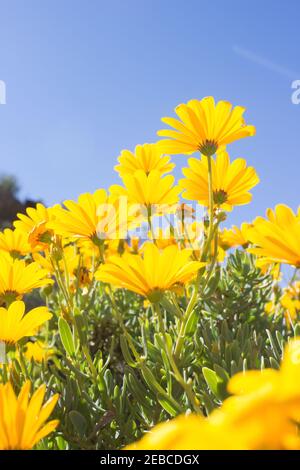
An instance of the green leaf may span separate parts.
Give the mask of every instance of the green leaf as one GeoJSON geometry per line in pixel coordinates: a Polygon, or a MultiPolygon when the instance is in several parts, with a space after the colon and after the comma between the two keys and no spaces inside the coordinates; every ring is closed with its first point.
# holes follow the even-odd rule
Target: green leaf
{"type": "Polygon", "coordinates": [[[271,346],[272,349],[276,357],[276,359],[280,359],[280,353],[274,340],[271,332],[267,329],[266,332],[270,342],[271,346]]]}
{"type": "MultiPolygon", "coordinates": [[[[219,377],[219,375],[213,370],[203,366],[202,371],[203,375],[206,382],[210,390],[215,396],[217,399],[222,400],[226,398],[228,396],[226,388],[228,379],[227,378],[225,374],[226,379],[219,377]]],[[[226,372],[222,370],[222,375],[227,373],[226,372]]]]}
{"type": "Polygon", "coordinates": [[[210,396],[206,393],[204,393],[202,399],[207,412],[207,414],[209,414],[215,409],[215,405],[212,400],[210,396]]]}
{"type": "Polygon", "coordinates": [[[212,393],[216,396],[217,396],[218,392],[218,380],[216,372],[206,367],[203,367],[202,370],[203,375],[208,386],[212,393]]]}
{"type": "Polygon", "coordinates": [[[172,402],[171,402],[165,397],[158,396],[157,399],[158,401],[161,405],[172,417],[176,417],[178,414],[178,408],[175,407],[172,402]]]}
{"type": "Polygon", "coordinates": [[[195,309],[192,314],[190,316],[186,324],[185,331],[185,335],[189,336],[193,336],[197,328],[198,321],[199,315],[197,311],[195,309]]]}
{"type": "Polygon", "coordinates": [[[134,371],[130,371],[127,376],[128,386],[128,387],[130,391],[141,405],[144,407],[152,409],[148,404],[147,397],[149,394],[144,386],[137,378],[133,372],[134,371]]]}
{"type": "Polygon", "coordinates": [[[71,330],[68,324],[64,318],[60,317],[58,322],[58,326],[61,340],[65,350],[69,356],[74,357],[75,355],[75,347],[71,330]]]}
{"type": "Polygon", "coordinates": [[[73,410],[69,412],[69,417],[75,430],[80,437],[84,437],[87,427],[87,422],[85,418],[82,414],[75,410],[73,410]]]}
{"type": "Polygon", "coordinates": [[[300,336],[300,325],[298,322],[295,326],[294,331],[294,335],[296,336],[300,336]]]}
{"type": "Polygon", "coordinates": [[[272,357],[269,358],[269,359],[271,367],[277,370],[281,369],[280,368],[280,366],[278,362],[272,357]]]}
{"type": "Polygon", "coordinates": [[[81,313],[77,313],[74,317],[78,334],[81,346],[82,345],[86,345],[88,341],[87,336],[87,326],[83,316],[81,313]]]}
{"type": "Polygon", "coordinates": [[[120,345],[124,358],[128,365],[134,368],[136,367],[136,364],[129,350],[128,344],[126,339],[124,335],[121,335],[120,338],[120,345]]]}
{"type": "Polygon", "coordinates": [[[177,410],[177,413],[182,411],[179,404],[176,401],[173,397],[168,395],[168,394],[162,387],[158,382],[155,377],[151,371],[148,367],[144,365],[142,369],[142,374],[145,381],[151,390],[155,393],[157,397],[163,398],[171,404],[173,408],[177,410]]]}

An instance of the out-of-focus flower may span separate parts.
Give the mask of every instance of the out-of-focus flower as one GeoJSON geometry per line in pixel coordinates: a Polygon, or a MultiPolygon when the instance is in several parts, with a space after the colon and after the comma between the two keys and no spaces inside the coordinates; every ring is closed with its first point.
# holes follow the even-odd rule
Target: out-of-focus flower
{"type": "Polygon", "coordinates": [[[151,301],[154,302],[161,298],[162,293],[167,290],[172,290],[179,284],[184,284],[192,279],[204,264],[199,262],[190,260],[191,250],[180,250],[176,245],[168,246],[163,250],[159,250],[154,244],[148,242],[143,246],[142,255],[129,254],[125,253],[122,257],[111,257],[105,265],[101,265],[95,275],[96,279],[113,285],[121,288],[125,288],[146,297],[151,301]]]}
{"type": "Polygon", "coordinates": [[[296,338],[286,346],[280,370],[268,369],[237,374],[230,380],[228,388],[229,392],[235,395],[224,401],[222,409],[228,420],[234,427],[238,427],[241,433],[245,434],[250,449],[300,449],[300,438],[296,424],[300,419],[300,339],[296,338]]]}
{"type": "Polygon", "coordinates": [[[280,303],[284,310],[284,314],[288,322],[289,323],[297,318],[300,313],[300,281],[297,281],[285,288],[284,287],[283,294],[280,299],[280,303]]]}
{"type": "Polygon", "coordinates": [[[200,100],[191,100],[186,104],[181,104],[176,107],[175,111],[179,119],[168,117],[162,118],[162,121],[174,129],[166,129],[158,131],[158,135],[167,138],[159,142],[163,152],[174,154],[189,154],[198,151],[207,156],[212,156],[220,148],[236,140],[246,137],[251,136],[255,134],[255,127],[251,125],[246,125],[243,116],[245,108],[237,106],[232,109],[232,105],[226,101],[219,101],[216,105],[213,97],[207,97],[200,100]]]}
{"type": "Polygon", "coordinates": [[[166,248],[168,246],[173,245],[177,245],[178,243],[176,239],[174,231],[170,227],[166,227],[165,229],[160,228],[156,228],[153,232],[153,233],[149,232],[148,236],[150,240],[153,240],[156,246],[160,249],[166,248]]]}
{"type": "Polygon", "coordinates": [[[247,238],[247,233],[250,226],[251,228],[251,224],[247,223],[242,223],[240,227],[232,226],[231,229],[226,229],[226,228],[221,231],[219,235],[220,239],[220,244],[224,249],[228,249],[234,247],[240,246],[245,248],[248,246],[249,242],[247,238]]]}
{"type": "MultiPolygon", "coordinates": [[[[212,170],[212,183],[214,206],[218,209],[229,211],[236,205],[243,205],[249,203],[252,199],[252,195],[248,192],[260,181],[253,167],[247,167],[246,160],[239,158],[230,163],[228,152],[222,152],[217,154],[216,159],[211,158],[212,170]]],[[[201,159],[193,158],[188,159],[189,167],[183,169],[184,179],[179,180],[179,185],[184,189],[183,196],[185,199],[198,201],[202,205],[209,207],[209,201],[208,163],[206,158],[202,157],[201,159]]]]}
{"type": "Polygon", "coordinates": [[[127,174],[134,174],[136,170],[141,170],[147,174],[153,170],[157,170],[162,175],[173,170],[176,164],[171,163],[169,155],[163,155],[158,145],[156,144],[145,144],[143,145],[136,145],[134,153],[133,153],[128,150],[123,150],[118,158],[119,164],[113,168],[119,173],[122,178],[127,174]]]}
{"type": "Polygon", "coordinates": [[[282,277],[281,269],[281,265],[280,263],[276,263],[275,262],[267,258],[264,257],[260,258],[256,258],[255,263],[256,267],[260,269],[263,274],[268,274],[272,276],[275,282],[276,281],[280,281],[282,277]]]}
{"type": "Polygon", "coordinates": [[[292,265],[300,268],[300,207],[296,215],[290,208],[282,204],[275,206],[275,210],[267,209],[267,219],[260,217],[256,218],[248,232],[248,239],[257,247],[251,248],[248,251],[257,255],[265,258],[276,263],[284,263],[292,265]]]}
{"type": "Polygon", "coordinates": [[[30,360],[34,360],[36,362],[40,363],[44,361],[47,361],[49,357],[51,357],[54,353],[54,349],[52,348],[47,347],[43,342],[39,341],[34,341],[36,342],[28,342],[26,345],[26,349],[24,353],[24,355],[30,362],[30,360]]]}
{"type": "Polygon", "coordinates": [[[58,394],[54,395],[44,404],[43,403],[46,390],[46,386],[42,385],[36,390],[34,394],[30,397],[31,382],[27,381],[23,386],[17,397],[10,382],[4,384],[0,384],[0,450],[27,450],[31,449],[42,439],[55,430],[59,422],[58,420],[52,420],[46,423],[56,404],[59,397],[58,394]]]}
{"type": "Polygon", "coordinates": [[[126,449],[160,450],[201,449],[199,450],[242,449],[248,450],[257,449],[261,450],[284,449],[300,449],[300,438],[297,425],[300,419],[300,339],[294,339],[286,347],[280,370],[266,369],[262,371],[248,371],[235,375],[229,382],[228,390],[235,395],[226,399],[221,407],[213,412],[208,418],[191,415],[177,418],[168,422],[160,424],[147,433],[140,441],[131,445],[126,449]]]}
{"type": "Polygon", "coordinates": [[[213,426],[209,420],[200,416],[192,415],[185,416],[183,415],[169,421],[159,424],[149,431],[145,435],[141,440],[126,447],[125,450],[218,450],[240,450],[244,449],[244,442],[238,434],[225,432],[224,426],[213,426]]]}

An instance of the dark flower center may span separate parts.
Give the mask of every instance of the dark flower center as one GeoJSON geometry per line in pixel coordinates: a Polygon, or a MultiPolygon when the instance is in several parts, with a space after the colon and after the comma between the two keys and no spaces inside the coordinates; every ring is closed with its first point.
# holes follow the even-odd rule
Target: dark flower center
{"type": "Polygon", "coordinates": [[[206,156],[210,157],[215,154],[218,148],[218,146],[216,142],[212,140],[206,140],[198,146],[201,153],[202,154],[206,156]]]}
{"type": "Polygon", "coordinates": [[[228,198],[227,194],[224,190],[220,189],[221,190],[214,191],[213,196],[214,203],[217,205],[220,205],[226,202],[228,198]]]}

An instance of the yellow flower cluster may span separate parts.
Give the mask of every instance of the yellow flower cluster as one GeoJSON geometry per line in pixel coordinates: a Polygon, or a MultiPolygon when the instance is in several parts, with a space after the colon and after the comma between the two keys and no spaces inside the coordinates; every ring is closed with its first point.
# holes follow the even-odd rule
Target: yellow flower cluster
{"type": "MultiPolygon", "coordinates": [[[[255,134],[255,128],[244,121],[244,108],[208,97],[179,105],[175,110],[178,119],[171,117],[161,119],[171,128],[157,133],[164,138],[155,143],[138,145],[134,151],[122,150],[115,168],[123,183],[80,195],[76,201],[68,200],[49,208],[40,203],[34,208],[28,208],[25,214],[18,214],[13,229],[7,228],[0,235],[0,341],[11,349],[27,338],[23,357],[29,361],[43,362],[55,351],[39,337],[39,331],[52,317],[48,307],[38,307],[27,312],[22,298],[37,288],[46,293],[57,287],[61,309],[59,316],[73,324],[78,291],[89,302],[93,288],[99,283],[110,284],[109,291],[122,288],[143,296],[152,306],[161,323],[159,304],[166,292],[171,299],[178,291],[189,297],[186,312],[178,314],[179,335],[174,354],[176,360],[180,357],[185,328],[196,305],[201,278],[205,273],[207,284],[213,273],[214,266],[225,258],[227,249],[241,246],[256,256],[258,265],[264,271],[284,263],[300,269],[300,214],[281,204],[267,211],[267,219],[259,217],[252,222],[226,229],[219,228],[233,207],[250,203],[252,196],[250,192],[260,181],[255,169],[242,158],[231,159],[225,146],[239,139],[255,134]],[[200,153],[189,158],[178,185],[171,173],[175,166],[169,155],[190,154],[200,153]],[[194,203],[195,207],[182,203],[181,197],[194,203]],[[203,212],[198,218],[199,207],[203,212]]],[[[300,388],[296,378],[299,373],[299,339],[287,347],[280,371],[249,372],[235,377],[229,382],[229,389],[234,395],[206,420],[197,416],[181,417],[150,432],[135,448],[206,448],[300,448],[295,425],[300,404],[300,388]]],[[[0,386],[0,449],[28,449],[57,427],[56,420],[43,425],[57,402],[56,394],[41,408],[46,388],[42,386],[29,398],[30,383],[26,382],[17,397],[9,382],[0,386]]],[[[285,290],[281,303],[291,318],[299,311],[299,284],[297,294],[289,288],[285,290]]],[[[199,405],[181,376],[171,350],[170,356],[173,372],[196,410],[199,405]]]]}

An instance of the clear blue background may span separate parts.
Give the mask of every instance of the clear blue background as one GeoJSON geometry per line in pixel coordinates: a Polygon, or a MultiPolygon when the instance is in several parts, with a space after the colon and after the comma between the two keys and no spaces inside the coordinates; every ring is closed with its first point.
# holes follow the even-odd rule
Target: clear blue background
{"type": "MultiPolygon", "coordinates": [[[[0,0],[0,79],[7,83],[7,105],[0,105],[0,172],[15,174],[21,184],[23,197],[42,198],[48,205],[68,198],[75,198],[81,193],[119,181],[113,169],[121,148],[133,149],[136,144],[155,141],[162,116],[171,114],[176,105],[189,99],[210,95],[247,107],[246,120],[257,126],[257,135],[234,144],[229,148],[232,157],[242,156],[257,169],[261,179],[260,185],[253,191],[254,197],[250,205],[236,208],[229,218],[233,223],[249,220],[279,202],[285,202],[295,209],[299,203],[299,166],[300,107],[291,103],[291,82],[300,78],[299,47],[300,1],[282,1],[270,0],[245,2],[229,0],[87,0],[0,0]]],[[[180,169],[187,157],[177,156],[173,159],[180,169]]]]}

